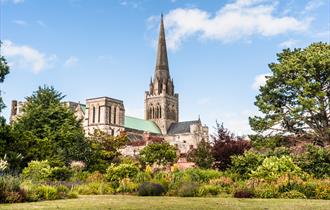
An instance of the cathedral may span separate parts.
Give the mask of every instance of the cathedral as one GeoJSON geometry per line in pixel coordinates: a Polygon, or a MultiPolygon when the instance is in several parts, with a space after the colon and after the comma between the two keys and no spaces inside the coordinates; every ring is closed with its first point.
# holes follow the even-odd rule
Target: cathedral
{"type": "MultiPolygon", "coordinates": [[[[161,16],[159,37],[158,41],[156,62],[154,75],[150,82],[148,90],[144,94],[144,119],[128,116],[125,115],[124,101],[108,97],[99,97],[87,99],[85,104],[73,102],[64,102],[67,106],[73,110],[77,118],[82,120],[86,136],[94,132],[95,129],[99,129],[110,134],[115,136],[124,132],[128,135],[129,143],[121,152],[125,155],[137,155],[142,148],[149,143],[155,141],[165,141],[176,147],[179,154],[184,156],[191,148],[196,148],[198,143],[203,139],[207,141],[209,136],[208,127],[203,125],[200,119],[189,121],[179,122],[179,94],[175,92],[173,81],[170,75],[167,52],[163,16],[161,16]]],[[[20,115],[24,102],[13,101],[10,120],[13,120],[20,115]]]]}

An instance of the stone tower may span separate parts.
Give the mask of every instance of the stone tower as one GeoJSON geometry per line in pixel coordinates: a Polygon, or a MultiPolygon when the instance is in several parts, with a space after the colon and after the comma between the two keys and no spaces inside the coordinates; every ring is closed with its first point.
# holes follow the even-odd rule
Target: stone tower
{"type": "Polygon", "coordinates": [[[149,91],[145,91],[145,99],[144,103],[145,109],[145,119],[154,121],[159,127],[163,134],[167,134],[167,131],[171,124],[175,122],[178,122],[179,114],[178,99],[179,97],[177,93],[174,93],[174,87],[173,80],[170,76],[166,46],[165,33],[163,19],[163,15],[161,15],[160,30],[158,44],[156,63],[154,75],[154,78],[151,78],[149,87],[149,91]]]}

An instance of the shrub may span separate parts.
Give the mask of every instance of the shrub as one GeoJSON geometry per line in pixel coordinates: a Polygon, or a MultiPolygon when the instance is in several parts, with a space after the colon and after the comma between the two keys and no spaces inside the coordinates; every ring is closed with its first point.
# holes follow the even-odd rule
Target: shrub
{"type": "Polygon", "coordinates": [[[307,172],[313,175],[318,178],[323,178],[330,177],[330,148],[325,148],[317,146],[309,145],[308,144],[307,150],[306,152],[301,154],[302,155],[297,156],[296,161],[299,167],[301,167],[303,171],[307,172]]]}
{"type": "Polygon", "coordinates": [[[316,193],[315,198],[318,199],[323,199],[330,200],[330,181],[329,179],[327,180],[319,181],[319,182],[316,188],[316,193]]]}
{"type": "Polygon", "coordinates": [[[56,187],[56,191],[57,191],[58,198],[62,199],[66,198],[69,192],[69,188],[63,185],[60,185],[56,187]]]}
{"type": "Polygon", "coordinates": [[[111,164],[108,168],[106,172],[106,179],[109,181],[113,182],[115,186],[118,185],[121,180],[125,178],[135,178],[139,171],[139,169],[137,166],[130,164],[121,164],[116,166],[116,165],[111,164]]]}
{"type": "Polygon", "coordinates": [[[93,172],[92,174],[88,175],[87,179],[86,177],[86,182],[104,182],[105,180],[105,178],[103,174],[98,171],[93,172]]]}
{"type": "Polygon", "coordinates": [[[51,171],[48,177],[50,177],[48,178],[54,181],[64,181],[68,180],[72,177],[73,173],[72,172],[69,168],[65,167],[53,167],[55,168],[51,168],[51,171]]]}
{"type": "Polygon", "coordinates": [[[37,200],[53,200],[58,199],[60,198],[57,192],[57,191],[56,187],[52,186],[44,185],[38,185],[40,186],[36,186],[32,191],[27,193],[32,193],[36,195],[37,200]]]}
{"type": "Polygon", "coordinates": [[[236,191],[235,190],[234,197],[237,198],[253,198],[255,196],[253,191],[249,189],[245,189],[247,188],[243,189],[240,189],[236,191]]]}
{"type": "Polygon", "coordinates": [[[133,182],[130,178],[125,178],[121,180],[119,186],[116,190],[116,192],[125,193],[132,193],[136,191],[137,191],[138,187],[138,184],[133,182]]]}
{"type": "Polygon", "coordinates": [[[251,151],[247,151],[242,155],[231,156],[231,161],[232,165],[230,169],[230,171],[235,172],[233,173],[238,173],[242,179],[246,179],[250,178],[250,176],[251,172],[257,169],[257,167],[261,165],[265,157],[264,156],[264,155],[251,151]]]}
{"type": "Polygon", "coordinates": [[[151,180],[151,175],[149,173],[141,171],[140,173],[139,171],[134,179],[134,181],[138,183],[142,183],[147,182],[151,180]]]}
{"type": "Polygon", "coordinates": [[[173,163],[175,160],[177,156],[176,155],[176,148],[168,143],[166,142],[163,142],[159,143],[153,143],[149,144],[140,151],[139,158],[141,163],[144,164],[149,164],[151,165],[155,163],[159,165],[165,165],[169,163],[173,163]]]}
{"type": "Polygon", "coordinates": [[[8,176],[0,176],[0,203],[9,203],[20,202],[24,200],[26,196],[24,191],[20,189],[20,184],[21,182],[19,178],[18,177],[10,176],[6,175],[8,176]]]}
{"type": "Polygon", "coordinates": [[[181,184],[181,185],[177,190],[177,195],[181,197],[193,197],[198,196],[198,191],[199,185],[197,183],[191,182],[187,182],[189,183],[185,183],[181,184]]]}
{"type": "Polygon", "coordinates": [[[225,170],[231,166],[231,156],[235,155],[239,155],[243,154],[245,150],[248,150],[251,146],[249,141],[246,141],[241,138],[236,136],[223,126],[223,124],[219,124],[217,121],[216,126],[216,133],[213,135],[211,135],[214,141],[212,150],[212,154],[215,161],[214,167],[220,170],[225,170]]]}
{"type": "Polygon", "coordinates": [[[165,191],[168,191],[170,183],[171,183],[172,178],[172,174],[164,172],[159,172],[155,174],[153,180],[152,178],[152,182],[154,182],[162,185],[165,189],[165,191]]]}
{"type": "Polygon", "coordinates": [[[48,178],[51,173],[51,168],[48,161],[46,160],[44,161],[31,161],[26,168],[23,169],[22,174],[25,179],[30,179],[34,181],[44,181],[48,179],[48,178]]]}
{"type": "Polygon", "coordinates": [[[280,198],[291,199],[306,199],[307,197],[302,193],[298,191],[294,190],[291,191],[282,193],[280,196],[280,198]]]}
{"type": "Polygon", "coordinates": [[[304,175],[301,170],[297,165],[295,165],[290,156],[283,156],[279,158],[278,157],[270,156],[272,157],[268,157],[263,160],[262,165],[258,166],[256,170],[251,172],[251,176],[253,177],[260,178],[270,181],[275,180],[281,176],[288,173],[293,175],[302,176],[304,175]]]}
{"type": "Polygon", "coordinates": [[[222,173],[216,170],[206,169],[194,168],[186,169],[183,173],[188,175],[189,176],[190,176],[192,181],[201,182],[207,182],[212,179],[218,178],[222,176],[222,173]]]}
{"type": "Polygon", "coordinates": [[[221,192],[221,188],[218,186],[212,185],[206,184],[208,185],[203,185],[199,187],[198,192],[198,196],[206,196],[210,195],[214,196],[219,194],[221,192]]]}
{"type": "Polygon", "coordinates": [[[77,186],[73,189],[76,191],[80,194],[85,195],[97,195],[110,194],[114,193],[114,190],[109,183],[103,182],[91,182],[93,183],[89,183],[77,186]]]}
{"type": "Polygon", "coordinates": [[[219,190],[220,188],[222,192],[223,191],[229,194],[230,193],[233,191],[233,182],[231,178],[230,177],[226,177],[225,176],[215,179],[213,179],[209,181],[209,184],[212,185],[219,187],[219,190]]]}
{"type": "Polygon", "coordinates": [[[70,199],[78,198],[78,193],[73,191],[71,191],[67,194],[67,198],[70,199]]]}
{"type": "Polygon", "coordinates": [[[254,189],[255,197],[260,198],[277,198],[279,195],[278,189],[274,186],[270,184],[261,184],[254,189]]]}
{"type": "Polygon", "coordinates": [[[164,194],[165,192],[165,188],[160,184],[148,182],[145,182],[141,184],[138,189],[138,195],[141,196],[160,196],[164,194]]]}

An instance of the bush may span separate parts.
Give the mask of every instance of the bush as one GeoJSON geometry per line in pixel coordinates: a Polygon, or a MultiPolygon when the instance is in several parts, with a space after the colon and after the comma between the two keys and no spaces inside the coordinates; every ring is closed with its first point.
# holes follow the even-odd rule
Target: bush
{"type": "Polygon", "coordinates": [[[98,195],[109,194],[113,194],[114,192],[114,190],[109,183],[103,182],[91,182],[93,183],[89,183],[77,186],[73,189],[76,191],[80,194],[83,195],[98,195]]]}
{"type": "Polygon", "coordinates": [[[88,175],[87,179],[86,177],[86,182],[104,182],[105,180],[105,178],[103,174],[98,171],[93,172],[92,174],[88,175]]]}
{"type": "Polygon", "coordinates": [[[255,196],[253,191],[249,189],[242,189],[235,191],[234,196],[236,198],[253,198],[255,196]]]}
{"type": "Polygon", "coordinates": [[[283,156],[279,158],[277,157],[272,156],[264,159],[261,165],[254,171],[252,171],[251,175],[252,177],[261,178],[270,181],[276,180],[276,179],[285,174],[297,175],[298,176],[303,176],[302,170],[296,165],[294,163],[291,158],[291,157],[287,156],[283,156]]]}
{"type": "Polygon", "coordinates": [[[138,195],[141,196],[160,196],[164,194],[166,192],[164,187],[160,184],[148,182],[145,182],[141,184],[138,189],[138,195]]]}
{"type": "Polygon", "coordinates": [[[317,146],[309,145],[308,144],[307,151],[303,153],[296,158],[296,163],[297,161],[298,166],[302,168],[302,170],[313,175],[317,178],[325,178],[330,177],[330,148],[325,148],[317,146]]]}
{"type": "Polygon", "coordinates": [[[212,185],[206,184],[208,185],[203,185],[199,187],[198,192],[198,196],[209,196],[209,195],[213,196],[217,195],[221,192],[221,188],[218,186],[212,185]]]}
{"type": "Polygon", "coordinates": [[[254,189],[255,197],[260,198],[278,198],[279,194],[278,189],[274,186],[270,184],[261,184],[254,189]]]}
{"type": "Polygon", "coordinates": [[[33,192],[27,192],[30,193],[35,194],[37,200],[53,200],[60,199],[60,196],[58,195],[56,187],[52,186],[44,185],[38,185],[40,186],[36,186],[32,191],[33,192]]]}
{"type": "Polygon", "coordinates": [[[138,184],[133,182],[130,178],[125,178],[121,180],[119,186],[116,190],[116,192],[125,193],[132,193],[138,190],[138,184]]]}
{"type": "Polygon", "coordinates": [[[44,161],[31,161],[26,168],[24,168],[22,172],[22,176],[26,179],[29,179],[35,181],[46,181],[51,173],[51,168],[48,161],[46,160],[44,161]]]}
{"type": "Polygon", "coordinates": [[[20,184],[21,182],[19,178],[18,177],[10,176],[0,176],[0,203],[10,203],[21,202],[25,200],[26,199],[26,195],[25,191],[20,188],[20,184]]]}
{"type": "Polygon", "coordinates": [[[245,155],[231,156],[231,160],[232,166],[231,165],[230,171],[235,172],[233,173],[238,173],[242,179],[246,179],[250,178],[251,172],[257,169],[258,166],[260,166],[265,158],[264,155],[251,151],[247,151],[243,154],[245,155]]]}
{"type": "Polygon", "coordinates": [[[219,189],[222,189],[220,190],[229,194],[233,191],[233,185],[234,183],[230,177],[226,177],[225,176],[215,179],[213,179],[209,181],[209,184],[212,185],[219,187],[219,189]]]}
{"type": "Polygon", "coordinates": [[[72,177],[73,173],[69,168],[65,167],[55,167],[51,169],[51,172],[48,177],[50,177],[48,178],[54,181],[64,181],[68,180],[72,177]]]}
{"type": "Polygon", "coordinates": [[[130,164],[121,164],[116,166],[116,165],[111,164],[108,168],[106,172],[106,179],[111,182],[113,182],[114,187],[118,187],[121,180],[125,178],[130,178],[134,179],[137,175],[139,171],[139,169],[137,166],[130,164]]]}
{"type": "Polygon", "coordinates": [[[298,191],[294,190],[287,192],[281,194],[280,198],[291,199],[306,199],[307,197],[302,193],[298,191]]]}
{"type": "Polygon", "coordinates": [[[189,183],[183,183],[177,190],[177,195],[181,197],[193,197],[198,196],[198,191],[199,185],[197,183],[191,182],[187,182],[189,183]]]}

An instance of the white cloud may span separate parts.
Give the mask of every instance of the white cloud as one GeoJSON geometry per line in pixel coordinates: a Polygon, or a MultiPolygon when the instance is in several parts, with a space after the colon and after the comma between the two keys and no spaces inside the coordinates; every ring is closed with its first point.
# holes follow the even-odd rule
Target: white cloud
{"type": "Polygon", "coordinates": [[[297,40],[290,39],[288,40],[283,42],[278,45],[282,48],[292,48],[297,46],[298,42],[297,40]]]}
{"type": "Polygon", "coordinates": [[[252,85],[252,89],[257,90],[262,86],[264,86],[266,83],[267,79],[266,77],[271,75],[269,74],[261,74],[256,76],[253,84],[252,85]]]}
{"type": "Polygon", "coordinates": [[[70,56],[66,61],[65,60],[64,67],[68,68],[72,68],[72,67],[76,66],[79,60],[78,58],[74,56],[70,56]]]}
{"type": "Polygon", "coordinates": [[[17,45],[12,42],[9,40],[5,40],[1,48],[2,52],[3,55],[8,58],[10,64],[12,68],[24,68],[31,69],[35,74],[39,73],[44,69],[52,67],[52,62],[56,59],[56,55],[53,55],[47,56],[36,49],[33,48],[29,46],[23,45],[17,45]]]}
{"type": "Polygon", "coordinates": [[[311,0],[306,4],[305,8],[305,12],[308,12],[316,9],[320,7],[325,4],[324,0],[311,0]]]}
{"type": "Polygon", "coordinates": [[[27,26],[28,25],[26,21],[22,20],[14,20],[13,22],[18,25],[23,26],[27,26]]]}
{"type": "Polygon", "coordinates": [[[263,0],[236,0],[235,2],[227,4],[218,10],[214,15],[206,11],[196,8],[180,8],[170,11],[164,18],[168,34],[168,47],[172,49],[176,49],[181,45],[183,40],[189,37],[194,36],[203,39],[218,40],[223,42],[227,42],[249,38],[250,37],[256,35],[268,37],[291,32],[300,32],[308,29],[311,19],[298,20],[294,17],[288,16],[276,16],[274,12],[276,5],[275,1],[263,0]]]}

